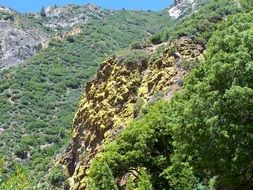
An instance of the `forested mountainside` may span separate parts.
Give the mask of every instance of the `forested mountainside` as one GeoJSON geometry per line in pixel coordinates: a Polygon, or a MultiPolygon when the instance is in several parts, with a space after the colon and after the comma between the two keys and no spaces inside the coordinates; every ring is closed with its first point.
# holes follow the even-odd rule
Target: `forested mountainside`
{"type": "Polygon", "coordinates": [[[0,189],[6,190],[13,189],[21,190],[25,189],[106,190],[150,190],[154,189],[191,190],[253,190],[253,56],[252,52],[253,18],[253,3],[249,0],[175,0],[168,10],[158,12],[132,11],[116,11],[104,10],[91,5],[81,6],[70,5],[63,8],[53,6],[42,10],[39,16],[30,15],[29,19],[39,23],[51,32],[46,32],[50,37],[45,47],[19,67],[0,71],[0,141],[0,189]],[[80,22],[76,22],[76,18],[85,18],[80,22]],[[84,9],[88,12],[83,16],[84,9]]]}
{"type": "MultiPolygon", "coordinates": [[[[252,4],[248,1],[215,1],[209,0],[189,15],[185,15],[161,32],[151,38],[153,45],[147,47],[140,45],[135,49],[121,52],[111,57],[100,66],[95,79],[86,84],[85,91],[75,115],[72,133],[72,141],[61,162],[65,165],[66,172],[68,179],[64,188],[73,190],[92,189],[141,189],[145,190],[158,189],[253,189],[253,149],[253,88],[253,72],[251,43],[252,33],[252,4]]],[[[175,2],[176,9],[186,5],[202,2],[188,1],[175,2]]]]}
{"type": "MultiPolygon", "coordinates": [[[[48,174],[58,154],[64,151],[64,147],[70,140],[71,125],[76,107],[82,93],[84,82],[90,79],[95,73],[101,61],[116,51],[127,47],[134,41],[143,41],[148,37],[160,31],[170,20],[169,16],[166,11],[156,12],[134,11],[121,10],[123,11],[102,11],[110,14],[106,14],[106,19],[95,19],[92,21],[76,24],[68,30],[63,29],[59,29],[61,33],[51,38],[47,46],[34,56],[18,67],[2,70],[0,73],[0,133],[1,137],[0,142],[0,150],[7,166],[2,179],[14,179],[7,176],[11,175],[15,175],[15,165],[14,161],[18,163],[17,167],[22,166],[29,182],[27,185],[35,189],[50,189],[42,176],[49,179],[49,183],[60,186],[55,181],[54,171],[48,174]]],[[[68,12],[63,8],[67,15],[66,18],[75,18],[74,12],[68,12]]],[[[1,189],[9,189],[12,182],[19,183],[14,180],[1,189]]],[[[51,19],[47,17],[45,19],[51,19]]]]}

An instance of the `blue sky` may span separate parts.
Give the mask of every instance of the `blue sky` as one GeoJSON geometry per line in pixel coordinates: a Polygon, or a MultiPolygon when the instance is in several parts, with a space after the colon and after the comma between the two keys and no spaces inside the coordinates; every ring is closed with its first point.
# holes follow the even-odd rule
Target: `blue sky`
{"type": "Polygon", "coordinates": [[[116,9],[120,9],[124,8],[129,9],[136,9],[149,10],[147,9],[155,10],[159,10],[163,9],[167,7],[171,4],[173,0],[0,0],[0,5],[3,5],[22,12],[32,12],[39,11],[42,6],[48,7],[47,6],[55,4],[59,6],[61,5],[68,4],[78,4],[82,5],[87,3],[91,3],[99,5],[104,8],[116,9]]]}

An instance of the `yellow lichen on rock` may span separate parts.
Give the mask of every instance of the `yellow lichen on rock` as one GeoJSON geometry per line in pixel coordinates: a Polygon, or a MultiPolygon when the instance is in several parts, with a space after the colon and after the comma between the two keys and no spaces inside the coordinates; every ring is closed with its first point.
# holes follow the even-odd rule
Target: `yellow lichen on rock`
{"type": "Polygon", "coordinates": [[[149,61],[149,57],[133,60],[125,58],[112,57],[100,66],[99,70],[95,79],[87,84],[85,88],[85,93],[80,101],[79,108],[75,116],[72,137],[72,142],[62,162],[67,166],[70,176],[70,190],[80,190],[86,188],[86,184],[87,169],[94,158],[101,149],[103,144],[115,138],[121,131],[125,129],[128,125],[138,114],[142,106],[149,102],[158,93],[162,93],[168,99],[173,92],[179,88],[177,79],[182,77],[188,72],[183,68],[177,65],[184,60],[192,62],[203,53],[203,48],[196,42],[189,38],[182,38],[173,43],[166,43],[166,47],[161,56],[154,61],[149,61]]]}

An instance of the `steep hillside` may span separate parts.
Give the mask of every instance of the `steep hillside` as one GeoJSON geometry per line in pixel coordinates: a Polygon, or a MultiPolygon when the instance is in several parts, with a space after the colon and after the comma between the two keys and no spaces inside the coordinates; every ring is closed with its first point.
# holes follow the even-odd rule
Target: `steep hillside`
{"type": "Polygon", "coordinates": [[[200,3],[197,10],[178,20],[158,34],[151,38],[153,44],[148,46],[137,46],[139,50],[126,50],[110,58],[100,66],[95,79],[86,84],[85,91],[80,102],[75,116],[72,133],[72,141],[62,161],[66,169],[67,181],[64,188],[73,190],[94,189],[186,189],[252,189],[252,151],[250,147],[252,143],[252,84],[252,65],[247,61],[252,60],[251,51],[244,42],[249,37],[251,30],[250,23],[251,13],[246,13],[249,9],[249,2],[243,2],[224,0],[219,1],[211,0],[209,1],[183,1],[175,3],[175,9],[179,6],[200,3]],[[245,131],[247,138],[239,145],[231,139],[241,138],[245,131]],[[239,101],[247,101],[240,106],[236,99],[236,94],[241,97],[239,101]],[[239,107],[240,112],[236,114],[229,109],[239,107]],[[230,36],[224,39],[226,28],[230,31],[230,36]],[[172,99],[173,94],[182,87],[182,90],[172,99]],[[243,162],[243,171],[238,167],[243,162]],[[240,60],[241,55],[246,61],[240,60]],[[235,126],[235,131],[229,128],[235,126]],[[224,104],[229,107],[223,109],[224,104]],[[241,174],[240,179],[235,178],[241,174]],[[184,78],[190,72],[189,77],[184,78]],[[218,135],[215,130],[219,131],[218,135]]]}
{"type": "Polygon", "coordinates": [[[204,48],[197,42],[189,38],[181,38],[174,42],[164,45],[165,50],[160,58],[153,58],[153,60],[149,60],[148,50],[130,50],[117,57],[111,58],[102,65],[98,71],[96,79],[86,85],[85,94],[80,103],[79,108],[74,120],[74,126],[72,134],[72,143],[68,153],[63,162],[67,163],[68,173],[72,176],[71,183],[71,189],[85,189],[85,180],[86,170],[93,159],[95,154],[100,151],[100,146],[117,136],[139,113],[141,107],[148,102],[153,101],[159,96],[165,96],[169,99],[175,90],[177,90],[182,84],[182,79],[186,73],[186,68],[200,61],[204,48]]]}
{"type": "MultiPolygon", "coordinates": [[[[0,148],[2,155],[4,155],[7,163],[11,162],[15,159],[24,166],[27,166],[33,182],[32,186],[37,187],[39,184],[39,189],[50,189],[48,182],[58,187],[59,185],[52,175],[46,176],[50,179],[45,184],[43,176],[48,173],[55,156],[62,151],[67,143],[70,139],[70,128],[76,107],[82,92],[82,84],[94,75],[99,63],[115,51],[128,47],[133,41],[142,41],[152,34],[156,33],[168,23],[169,17],[166,11],[158,12],[130,11],[124,11],[114,11],[114,14],[108,16],[106,20],[97,20],[78,27],[72,31],[78,31],[76,35],[68,35],[63,38],[59,36],[50,41],[47,48],[42,50],[35,56],[29,59],[27,63],[17,68],[12,68],[1,72],[0,87],[0,131],[1,135],[0,148]],[[43,183],[38,184],[39,180],[43,183]]],[[[10,172],[11,168],[7,170],[10,172]]]]}

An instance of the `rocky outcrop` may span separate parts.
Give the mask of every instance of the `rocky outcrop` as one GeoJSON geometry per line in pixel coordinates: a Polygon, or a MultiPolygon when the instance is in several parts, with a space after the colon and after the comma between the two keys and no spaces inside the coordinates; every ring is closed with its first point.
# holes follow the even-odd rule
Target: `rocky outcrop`
{"type": "Polygon", "coordinates": [[[101,150],[104,144],[112,140],[123,130],[124,130],[133,119],[138,116],[140,109],[146,104],[153,101],[158,96],[169,99],[174,92],[182,85],[182,79],[187,72],[183,64],[190,64],[194,62],[198,59],[202,59],[202,55],[204,48],[194,40],[189,38],[184,37],[173,43],[166,43],[164,50],[159,57],[149,59],[148,50],[135,50],[134,54],[141,53],[137,51],[147,51],[146,57],[135,59],[123,59],[116,56],[109,58],[106,62],[101,65],[99,70],[95,79],[87,83],[84,94],[80,102],[79,107],[74,119],[72,135],[72,142],[67,151],[62,161],[66,168],[66,174],[69,176],[70,190],[81,190],[86,189],[86,177],[89,166],[93,159],[101,150]]]}
{"type": "MultiPolygon", "coordinates": [[[[68,5],[60,7],[55,6],[57,5],[51,6],[45,9],[45,13],[46,19],[42,21],[45,26],[51,28],[55,30],[58,30],[62,28],[68,28],[72,27],[76,25],[84,24],[92,20],[93,19],[101,19],[105,17],[109,12],[95,5],[89,4],[87,4],[83,6],[75,5],[68,5]]],[[[39,13],[36,17],[40,17],[39,13]]]]}
{"type": "Polygon", "coordinates": [[[186,15],[197,10],[198,10],[198,8],[209,0],[174,0],[174,2],[173,7],[170,7],[168,11],[170,16],[175,19],[178,19],[185,16],[186,15]]]}
{"type": "Polygon", "coordinates": [[[34,29],[27,19],[22,15],[6,7],[1,6],[0,9],[0,69],[7,68],[11,66],[15,66],[27,59],[29,57],[33,55],[37,52],[42,48],[42,44],[48,39],[48,35],[34,27],[34,29]],[[25,27],[29,25],[29,27],[25,27]]]}
{"type": "Polygon", "coordinates": [[[14,27],[12,23],[4,21],[0,21],[0,69],[18,65],[29,57],[33,55],[37,52],[42,48],[42,44],[48,39],[47,35],[37,35],[32,31],[26,31],[20,30],[14,27]]]}
{"type": "Polygon", "coordinates": [[[176,0],[174,1],[174,5],[173,7],[169,9],[169,14],[172,18],[177,19],[184,15],[185,13],[189,11],[193,11],[195,8],[195,1],[197,0],[176,0]]]}

